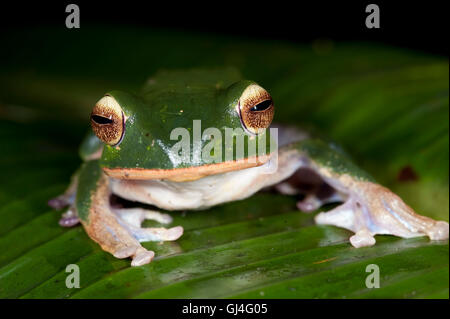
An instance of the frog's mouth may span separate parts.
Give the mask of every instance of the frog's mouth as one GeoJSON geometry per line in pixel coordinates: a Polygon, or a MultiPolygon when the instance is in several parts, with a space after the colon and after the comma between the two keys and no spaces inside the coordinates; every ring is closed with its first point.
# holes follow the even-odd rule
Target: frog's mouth
{"type": "Polygon", "coordinates": [[[120,179],[140,180],[161,179],[177,182],[194,181],[210,175],[215,175],[249,168],[264,165],[270,158],[270,154],[268,155],[250,157],[245,159],[209,164],[198,166],[168,169],[156,169],[134,168],[111,168],[103,167],[103,171],[110,177],[120,179]]]}

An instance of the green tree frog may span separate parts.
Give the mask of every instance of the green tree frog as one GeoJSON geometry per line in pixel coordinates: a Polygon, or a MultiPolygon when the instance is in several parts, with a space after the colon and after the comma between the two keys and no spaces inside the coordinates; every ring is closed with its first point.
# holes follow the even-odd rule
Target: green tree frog
{"type": "Polygon", "coordinates": [[[315,216],[315,223],[342,227],[355,233],[350,238],[351,245],[358,247],[375,245],[375,234],[389,234],[406,238],[426,235],[433,240],[448,239],[450,224],[417,214],[394,193],[374,181],[369,175],[359,168],[338,148],[297,128],[277,126],[278,132],[276,152],[268,150],[263,154],[245,151],[227,158],[225,154],[236,147],[238,138],[243,137],[247,146],[259,136],[268,136],[267,132],[274,116],[275,106],[269,93],[255,82],[244,80],[235,69],[195,70],[160,71],[148,81],[139,93],[109,92],[94,105],[90,118],[92,130],[82,143],[80,153],[84,163],[74,175],[66,193],[49,201],[49,205],[55,208],[69,207],[60,220],[60,225],[69,227],[81,222],[88,235],[106,251],[118,258],[132,258],[131,266],[148,264],[154,257],[154,253],[141,246],[140,241],[176,241],[183,233],[182,226],[141,228],[141,224],[145,219],[155,220],[163,224],[170,224],[172,220],[168,214],[140,207],[124,208],[113,204],[110,199],[112,195],[131,201],[152,205],[165,210],[199,210],[223,203],[244,199],[264,188],[271,187],[285,195],[304,195],[297,205],[300,211],[311,212],[330,202],[341,202],[340,206],[315,216]],[[207,152],[216,154],[214,162],[192,152],[182,157],[172,148],[178,141],[171,134],[175,128],[183,128],[190,133],[194,133],[193,123],[199,119],[203,128],[215,128],[215,133],[234,128],[233,143],[217,143],[216,138],[198,137],[189,139],[189,146],[203,148],[212,143],[220,148],[209,148],[207,152]],[[277,159],[276,169],[268,170],[276,154],[277,159]]]}

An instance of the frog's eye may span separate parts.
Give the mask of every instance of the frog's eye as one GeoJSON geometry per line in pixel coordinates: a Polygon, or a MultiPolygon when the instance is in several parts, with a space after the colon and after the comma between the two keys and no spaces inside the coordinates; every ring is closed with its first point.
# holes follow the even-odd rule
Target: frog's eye
{"type": "Polygon", "coordinates": [[[274,114],[274,106],[270,94],[263,88],[255,84],[251,84],[243,92],[239,100],[238,109],[243,127],[252,134],[259,134],[271,124],[274,114]]]}
{"type": "Polygon", "coordinates": [[[117,145],[121,142],[125,131],[125,118],[122,110],[120,106],[114,98],[108,95],[106,95],[96,103],[91,114],[91,125],[96,136],[105,143],[112,146],[117,145]]]}

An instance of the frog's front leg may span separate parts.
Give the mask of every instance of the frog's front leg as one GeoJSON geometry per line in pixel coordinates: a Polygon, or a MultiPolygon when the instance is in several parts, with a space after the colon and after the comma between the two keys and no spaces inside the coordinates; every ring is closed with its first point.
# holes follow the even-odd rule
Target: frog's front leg
{"type": "MultiPolygon", "coordinates": [[[[140,266],[148,263],[154,258],[154,252],[148,250],[141,246],[140,241],[152,241],[175,240],[179,238],[182,234],[182,227],[175,227],[170,229],[160,228],[141,228],[140,223],[147,217],[153,217],[158,216],[157,219],[164,219],[163,215],[160,216],[156,214],[150,215],[144,210],[140,209],[129,210],[123,209],[115,209],[110,206],[110,199],[111,193],[109,185],[109,178],[104,174],[99,166],[97,161],[91,161],[84,164],[79,175],[79,184],[76,199],[76,206],[79,218],[88,235],[95,241],[106,251],[118,258],[132,257],[132,266],[140,266]]],[[[169,221],[166,217],[165,221],[169,221]]]]}
{"type": "Polygon", "coordinates": [[[135,238],[141,242],[152,241],[170,241],[178,239],[183,233],[183,229],[180,225],[169,229],[163,228],[142,228],[141,225],[144,220],[153,220],[163,224],[168,224],[172,222],[172,218],[168,215],[156,211],[148,210],[141,208],[122,208],[118,209],[112,209],[121,224],[131,232],[135,238]]]}
{"type": "Polygon", "coordinates": [[[140,208],[115,208],[114,211],[122,219],[126,222],[134,226],[139,227],[144,220],[152,220],[158,222],[162,224],[169,224],[172,222],[172,218],[170,215],[161,213],[157,211],[140,208]]]}
{"type": "Polygon", "coordinates": [[[335,190],[329,193],[329,198],[323,197],[318,204],[336,199],[336,194],[342,198],[343,204],[328,212],[318,214],[315,219],[316,223],[336,226],[348,229],[355,233],[349,240],[354,247],[370,246],[375,244],[375,234],[388,234],[406,238],[422,236],[426,235],[433,240],[443,240],[449,238],[449,223],[442,221],[436,221],[430,218],[416,214],[412,208],[405,204],[401,198],[388,189],[378,184],[367,174],[353,164],[345,155],[330,148],[328,144],[315,140],[305,140],[286,147],[286,153],[294,152],[299,160],[303,163],[301,168],[291,176],[290,180],[302,169],[309,169],[322,178],[324,182],[335,190]]]}

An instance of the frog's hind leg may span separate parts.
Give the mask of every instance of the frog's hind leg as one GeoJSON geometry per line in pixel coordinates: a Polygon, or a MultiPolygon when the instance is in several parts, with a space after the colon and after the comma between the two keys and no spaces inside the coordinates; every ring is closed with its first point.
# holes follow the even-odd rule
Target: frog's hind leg
{"type": "Polygon", "coordinates": [[[152,241],[172,241],[178,239],[183,233],[183,228],[180,226],[173,227],[169,229],[163,228],[162,227],[158,228],[153,227],[151,228],[142,228],[141,225],[144,220],[153,220],[163,224],[168,224],[172,222],[170,215],[151,210],[147,210],[142,208],[122,208],[118,209],[113,209],[114,213],[118,216],[119,221],[132,233],[135,238],[141,242],[152,241]]]}
{"type": "Polygon", "coordinates": [[[297,208],[303,212],[311,213],[326,204],[339,202],[343,202],[346,198],[342,194],[328,184],[312,169],[305,167],[301,167],[287,179],[280,183],[275,185],[275,189],[279,192],[286,195],[300,195],[301,199],[297,203],[297,208]]]}
{"type": "MultiPolygon", "coordinates": [[[[308,177],[304,170],[299,176],[302,168],[306,168],[313,172],[312,192],[313,196],[305,197],[306,201],[298,204],[299,208],[313,209],[320,205],[324,202],[318,190],[325,183],[334,190],[324,197],[326,202],[338,198],[331,194],[337,194],[344,203],[329,211],[318,214],[315,218],[317,224],[333,225],[347,229],[355,233],[350,239],[350,243],[355,247],[371,246],[375,244],[374,236],[378,234],[393,235],[405,238],[427,236],[432,240],[445,240],[449,238],[449,224],[444,221],[437,221],[425,216],[419,215],[398,196],[387,188],[375,182],[373,178],[351,162],[347,155],[336,149],[330,144],[317,140],[305,140],[287,146],[279,151],[281,164],[284,158],[288,164],[297,162],[301,164],[288,177],[293,177],[288,184],[278,186],[278,190],[284,188],[285,193],[297,191],[302,187],[296,186],[295,178],[303,179],[303,184],[307,184],[308,177]]],[[[288,165],[279,165],[279,171],[288,165]]]]}
{"type": "Polygon", "coordinates": [[[436,221],[428,217],[417,214],[396,195],[388,189],[378,184],[368,181],[354,181],[349,184],[347,201],[342,205],[337,207],[331,211],[318,214],[315,218],[316,224],[321,224],[332,225],[348,229],[356,233],[350,239],[351,244],[355,247],[371,246],[375,244],[374,234],[388,234],[406,238],[418,237],[426,235],[432,240],[444,240],[449,238],[449,223],[442,221],[436,221]]]}

